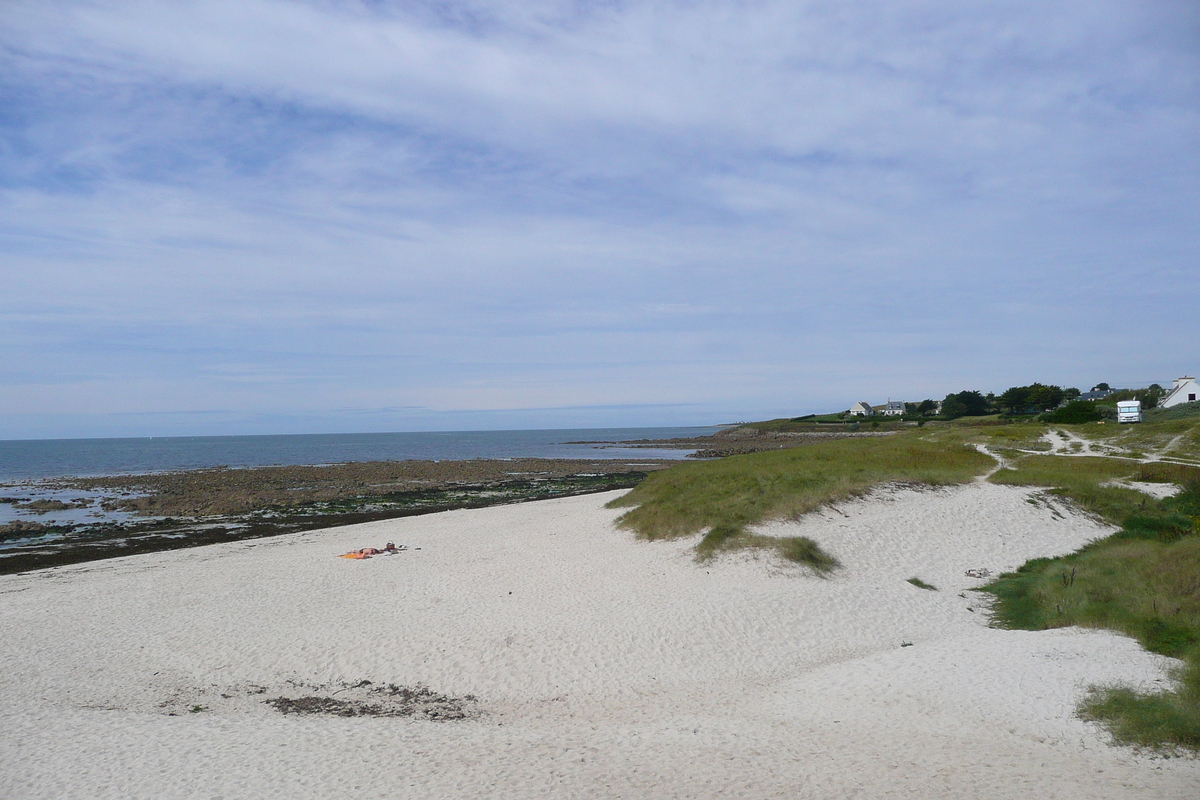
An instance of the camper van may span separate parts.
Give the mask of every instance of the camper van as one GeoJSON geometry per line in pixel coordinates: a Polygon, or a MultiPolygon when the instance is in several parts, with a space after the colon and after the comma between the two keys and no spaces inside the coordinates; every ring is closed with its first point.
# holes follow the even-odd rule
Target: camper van
{"type": "Polygon", "coordinates": [[[1121,401],[1117,402],[1117,419],[1118,423],[1136,423],[1142,421],[1140,401],[1134,400],[1129,401],[1121,401]]]}

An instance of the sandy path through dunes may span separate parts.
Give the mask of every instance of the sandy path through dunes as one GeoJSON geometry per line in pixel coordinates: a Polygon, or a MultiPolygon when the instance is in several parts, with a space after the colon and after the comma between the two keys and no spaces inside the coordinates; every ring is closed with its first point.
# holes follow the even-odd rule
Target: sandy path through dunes
{"type": "Polygon", "coordinates": [[[1161,686],[1169,660],[1142,652],[1133,641],[1109,634],[1074,630],[1036,633],[989,630],[967,568],[1010,569],[1030,557],[1071,551],[1106,530],[1011,487],[973,485],[938,491],[889,490],[794,523],[766,525],[764,533],[811,536],[847,566],[828,581],[765,558],[739,555],[698,567],[688,542],[643,543],[613,528],[606,494],[451,513],[102,562],[0,579],[0,764],[0,795],[8,798],[765,797],[1194,798],[1200,794],[1200,765],[1193,759],[1150,759],[1105,744],[1102,732],[1071,715],[1088,683],[1122,680],[1161,686]],[[261,700],[302,690],[292,684],[365,680],[479,697],[472,720],[282,716],[261,700]],[[349,562],[333,555],[391,539],[409,546],[404,555],[349,562]],[[914,575],[941,588],[931,593],[904,582],[914,575]]]}

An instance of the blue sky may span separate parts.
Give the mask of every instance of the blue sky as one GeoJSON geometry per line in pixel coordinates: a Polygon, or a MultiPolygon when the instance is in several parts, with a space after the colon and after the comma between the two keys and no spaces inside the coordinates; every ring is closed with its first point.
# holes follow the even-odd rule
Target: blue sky
{"type": "Polygon", "coordinates": [[[1200,303],[1200,16],[1193,2],[629,2],[515,2],[10,0],[0,17],[0,438],[699,424],[846,409],[854,400],[915,399],[1029,383],[1146,385],[1200,369],[1196,316],[1200,303]]]}

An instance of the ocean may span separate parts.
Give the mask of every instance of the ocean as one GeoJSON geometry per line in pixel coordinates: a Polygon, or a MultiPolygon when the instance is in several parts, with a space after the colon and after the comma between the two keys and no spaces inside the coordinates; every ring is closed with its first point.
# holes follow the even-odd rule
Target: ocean
{"type": "Polygon", "coordinates": [[[714,434],[718,427],[657,427],[549,430],[227,436],[31,440],[0,440],[0,482],[24,481],[69,476],[97,476],[218,467],[246,467],[276,465],[310,465],[360,461],[417,460],[457,460],[531,457],[584,459],[685,458],[689,450],[620,447],[617,442],[647,439],[689,438],[714,434]]]}

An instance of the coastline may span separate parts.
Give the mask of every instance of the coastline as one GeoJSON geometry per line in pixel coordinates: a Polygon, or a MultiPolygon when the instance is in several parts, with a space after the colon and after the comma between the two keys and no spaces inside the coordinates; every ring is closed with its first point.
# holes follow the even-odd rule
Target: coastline
{"type": "Polygon", "coordinates": [[[128,555],[180,549],[467,508],[475,508],[631,488],[648,473],[676,462],[657,459],[620,460],[612,459],[475,459],[463,461],[395,461],[306,466],[285,466],[191,470],[133,475],[53,479],[0,486],[1,504],[23,515],[0,521],[0,575],[128,555]]]}
{"type": "Polygon", "coordinates": [[[189,469],[0,482],[0,575],[126,555],[172,550],[429,513],[631,488],[650,471],[666,468],[687,458],[714,458],[801,446],[832,439],[888,436],[890,432],[760,431],[750,428],[726,428],[709,435],[663,439],[561,441],[561,446],[606,451],[594,458],[532,458],[357,461],[315,465],[278,465],[189,469]],[[685,456],[666,459],[657,456],[669,451],[688,451],[685,456]]]}

